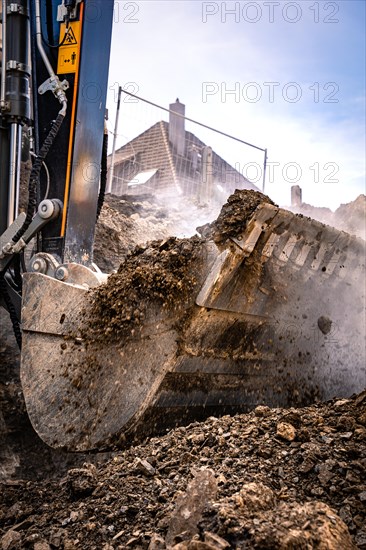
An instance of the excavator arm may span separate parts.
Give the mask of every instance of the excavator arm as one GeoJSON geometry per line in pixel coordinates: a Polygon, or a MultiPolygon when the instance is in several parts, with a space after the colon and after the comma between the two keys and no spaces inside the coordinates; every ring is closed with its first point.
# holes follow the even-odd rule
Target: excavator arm
{"type": "MultiPolygon", "coordinates": [[[[65,281],[68,276],[68,263],[85,266],[83,272],[98,283],[100,276],[93,263],[94,230],[104,196],[106,176],[107,134],[105,130],[105,111],[113,11],[113,0],[22,0],[18,3],[2,0],[2,50],[0,132],[1,146],[0,173],[0,264],[2,300],[10,311],[14,327],[20,322],[20,307],[23,291],[22,271],[40,273],[65,281]],[[28,203],[26,212],[18,217],[22,133],[25,141],[29,141],[32,165],[28,188],[28,203]]],[[[18,340],[20,344],[20,333],[17,329],[18,340]]]]}

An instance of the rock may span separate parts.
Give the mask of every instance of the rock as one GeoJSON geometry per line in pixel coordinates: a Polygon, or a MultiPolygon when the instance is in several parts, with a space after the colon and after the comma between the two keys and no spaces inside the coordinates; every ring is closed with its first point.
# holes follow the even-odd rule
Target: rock
{"type": "Polygon", "coordinates": [[[338,400],[334,403],[334,407],[336,408],[340,408],[349,403],[349,400],[347,399],[340,399],[342,400],[338,400]]]}
{"type": "Polygon", "coordinates": [[[305,503],[283,502],[266,510],[259,510],[255,513],[242,510],[240,515],[236,511],[235,499],[228,497],[220,507],[211,509],[210,520],[213,524],[220,525],[220,534],[225,535],[226,529],[229,535],[233,534],[231,526],[235,526],[235,548],[255,548],[283,550],[297,549],[346,550],[355,550],[355,546],[346,525],[332,509],[322,502],[309,502],[305,503]],[[213,519],[211,514],[216,511],[217,516],[213,519]]]}
{"type": "Polygon", "coordinates": [[[57,529],[59,530],[52,531],[49,538],[49,543],[52,547],[59,548],[60,548],[63,543],[63,541],[65,537],[65,530],[63,529],[57,529]]]}
{"type": "Polygon", "coordinates": [[[286,422],[278,422],[277,427],[276,434],[281,438],[285,440],[290,442],[294,441],[294,440],[296,436],[296,432],[295,427],[290,424],[286,422]]]}
{"type": "Polygon", "coordinates": [[[353,418],[348,415],[342,415],[338,418],[337,425],[337,430],[345,432],[349,432],[354,429],[356,423],[354,418],[353,418]]]}
{"type": "Polygon", "coordinates": [[[51,550],[51,548],[49,544],[47,542],[43,541],[39,541],[34,544],[34,550],[51,550]]]}
{"type": "Polygon", "coordinates": [[[328,463],[330,462],[326,462],[326,463],[319,464],[317,467],[318,473],[318,478],[322,486],[324,486],[328,484],[328,483],[334,476],[335,475],[332,469],[335,464],[334,462],[328,463]]]}
{"type": "Polygon", "coordinates": [[[322,317],[319,317],[317,322],[319,330],[325,335],[329,333],[331,330],[332,324],[332,320],[329,318],[325,316],[320,316],[322,317]]]}
{"type": "Polygon", "coordinates": [[[176,536],[182,532],[186,532],[188,538],[197,532],[197,524],[201,517],[203,511],[208,504],[215,499],[217,491],[217,482],[213,471],[209,469],[204,469],[196,471],[193,479],[188,485],[185,493],[178,497],[175,507],[171,517],[166,538],[166,542],[168,545],[173,543],[176,536]]]}
{"type": "Polygon", "coordinates": [[[146,460],[142,460],[138,457],[135,461],[135,465],[136,469],[142,473],[147,476],[154,476],[156,471],[154,467],[146,460]]]}
{"type": "Polygon", "coordinates": [[[212,545],[205,542],[198,541],[194,541],[194,540],[190,542],[187,547],[187,550],[216,550],[217,547],[213,546],[212,545]]]}
{"type": "Polygon", "coordinates": [[[254,409],[254,413],[256,417],[266,417],[270,415],[271,414],[271,410],[270,407],[263,405],[259,405],[254,409]]]}
{"type": "Polygon", "coordinates": [[[84,468],[77,468],[69,470],[67,476],[67,482],[69,489],[71,493],[74,498],[80,498],[89,495],[93,492],[97,485],[96,473],[96,469],[94,465],[90,464],[86,464],[84,468]]]}
{"type": "Polygon", "coordinates": [[[2,550],[12,550],[18,548],[22,537],[21,536],[18,532],[13,530],[9,530],[2,536],[1,540],[2,550]]]}
{"type": "Polygon", "coordinates": [[[230,548],[230,544],[222,538],[216,534],[208,531],[204,533],[204,542],[210,545],[213,549],[218,550],[225,550],[229,548],[230,548]]]}
{"type": "Polygon", "coordinates": [[[165,550],[166,548],[165,542],[163,538],[159,535],[155,534],[153,534],[151,538],[148,550],[165,550]]]}
{"type": "Polygon", "coordinates": [[[261,483],[253,483],[244,484],[240,490],[239,494],[237,498],[237,502],[241,508],[252,511],[266,510],[273,507],[275,503],[275,496],[272,490],[267,486],[261,483]]]}

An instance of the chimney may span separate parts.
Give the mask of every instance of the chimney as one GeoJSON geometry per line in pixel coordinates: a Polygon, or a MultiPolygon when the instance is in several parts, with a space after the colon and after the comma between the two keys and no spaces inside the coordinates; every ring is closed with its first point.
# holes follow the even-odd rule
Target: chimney
{"type": "MultiPolygon", "coordinates": [[[[184,156],[185,152],[185,120],[181,116],[177,116],[171,112],[169,114],[169,140],[178,155],[184,156]]],[[[183,116],[185,115],[185,105],[179,102],[179,99],[177,98],[175,103],[170,104],[169,107],[170,111],[173,111],[183,116]]]]}
{"type": "Polygon", "coordinates": [[[300,186],[296,185],[295,185],[291,187],[291,206],[296,207],[300,207],[302,204],[302,190],[300,186]]]}

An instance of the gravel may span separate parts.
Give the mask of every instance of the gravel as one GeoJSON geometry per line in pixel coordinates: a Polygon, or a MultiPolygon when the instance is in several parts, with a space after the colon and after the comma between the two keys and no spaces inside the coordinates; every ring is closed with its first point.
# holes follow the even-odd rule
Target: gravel
{"type": "Polygon", "coordinates": [[[97,550],[101,549],[196,548],[337,549],[366,548],[366,488],[365,477],[366,455],[366,391],[349,399],[336,400],[299,409],[272,409],[261,405],[249,414],[214,418],[170,431],[164,436],[147,440],[141,444],[113,454],[110,459],[97,465],[85,463],[83,467],[71,469],[64,477],[34,482],[23,480],[2,481],[0,495],[0,535],[4,549],[8,540],[14,541],[9,548],[33,548],[35,543],[49,544],[51,548],[97,550]]]}

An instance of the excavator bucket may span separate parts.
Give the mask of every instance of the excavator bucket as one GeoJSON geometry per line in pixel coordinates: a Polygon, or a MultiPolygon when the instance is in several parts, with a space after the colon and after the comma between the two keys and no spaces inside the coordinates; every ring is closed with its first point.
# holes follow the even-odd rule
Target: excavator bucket
{"type": "Polygon", "coordinates": [[[52,447],[78,451],[111,448],[137,437],[156,434],[169,427],[210,416],[247,411],[259,404],[274,406],[299,405],[336,395],[346,396],[365,387],[365,242],[321,223],[278,208],[261,195],[236,192],[224,207],[217,221],[201,232],[203,236],[152,243],[131,253],[106,283],[90,290],[79,284],[69,284],[38,273],[25,273],[22,316],[23,340],[21,378],[28,413],[34,427],[42,439],[52,447]]]}

